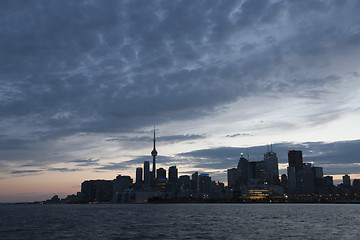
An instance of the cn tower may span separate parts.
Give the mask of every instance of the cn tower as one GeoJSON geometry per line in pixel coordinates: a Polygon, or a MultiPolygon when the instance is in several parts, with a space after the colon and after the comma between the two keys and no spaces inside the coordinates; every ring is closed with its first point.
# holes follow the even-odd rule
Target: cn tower
{"type": "Polygon", "coordinates": [[[154,127],[154,134],[153,145],[153,149],[151,153],[151,154],[153,158],[153,167],[152,176],[154,180],[156,177],[156,161],[157,151],[155,145],[156,140],[155,139],[155,125],[154,127]]]}

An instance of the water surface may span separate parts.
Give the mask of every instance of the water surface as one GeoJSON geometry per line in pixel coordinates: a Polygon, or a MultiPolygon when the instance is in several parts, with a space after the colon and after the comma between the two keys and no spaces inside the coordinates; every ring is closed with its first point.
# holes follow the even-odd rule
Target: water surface
{"type": "Polygon", "coordinates": [[[0,239],[357,239],[360,235],[360,205],[354,204],[145,204],[141,205],[131,204],[120,205],[114,204],[99,204],[95,205],[0,205],[0,239]]]}

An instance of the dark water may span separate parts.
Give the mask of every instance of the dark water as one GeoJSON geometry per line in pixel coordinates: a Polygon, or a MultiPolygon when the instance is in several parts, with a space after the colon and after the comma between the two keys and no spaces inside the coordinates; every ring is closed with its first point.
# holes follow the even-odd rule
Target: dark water
{"type": "Polygon", "coordinates": [[[360,205],[343,204],[180,204],[114,205],[0,205],[0,239],[360,239],[360,205]]]}

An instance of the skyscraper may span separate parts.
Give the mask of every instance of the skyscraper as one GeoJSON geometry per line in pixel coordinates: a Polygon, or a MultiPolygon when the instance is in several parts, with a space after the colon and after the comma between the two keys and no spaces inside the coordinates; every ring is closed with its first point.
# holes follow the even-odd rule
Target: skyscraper
{"type": "Polygon", "coordinates": [[[274,184],[278,184],[279,179],[278,160],[276,153],[275,154],[272,150],[272,144],[271,146],[271,150],[264,154],[264,170],[265,170],[264,174],[265,180],[268,184],[272,185],[274,184]]]}
{"type": "Polygon", "coordinates": [[[191,183],[192,191],[195,193],[199,193],[199,176],[198,172],[194,172],[192,175],[191,179],[191,183]]]}
{"type": "Polygon", "coordinates": [[[144,161],[144,184],[147,186],[151,185],[150,184],[150,170],[149,161],[144,161]]]}
{"type": "Polygon", "coordinates": [[[136,168],[136,182],[138,185],[142,183],[142,168],[140,167],[138,168],[136,168]]]}
{"type": "Polygon", "coordinates": [[[157,179],[166,179],[166,170],[164,168],[161,168],[157,169],[157,179]]]}
{"type": "Polygon", "coordinates": [[[346,174],[347,175],[345,175],[341,178],[343,178],[343,185],[349,187],[351,186],[351,183],[350,176],[346,174]]]}
{"type": "Polygon", "coordinates": [[[228,185],[230,188],[234,188],[239,186],[239,172],[237,168],[231,168],[233,169],[228,169],[227,171],[227,175],[228,185]]]}
{"type": "Polygon", "coordinates": [[[200,193],[205,193],[210,194],[211,192],[211,177],[207,174],[200,174],[199,177],[199,189],[200,193]]]}
{"type": "Polygon", "coordinates": [[[323,177],[323,168],[321,167],[313,167],[313,172],[315,180],[316,179],[322,179],[323,177]]]}
{"type": "Polygon", "coordinates": [[[156,177],[156,157],[158,153],[155,146],[155,141],[156,143],[155,136],[155,126],[154,129],[154,134],[153,145],[153,149],[151,153],[151,154],[153,158],[153,165],[152,176],[154,180],[156,177]]]}
{"type": "Polygon", "coordinates": [[[314,179],[313,169],[311,164],[309,163],[304,163],[303,168],[299,170],[298,169],[296,173],[297,179],[296,178],[297,189],[297,193],[300,194],[311,194],[315,192],[314,179]]]}
{"type": "Polygon", "coordinates": [[[243,157],[243,153],[241,153],[241,156],[237,166],[239,173],[240,186],[241,185],[247,185],[247,184],[249,177],[249,172],[250,168],[249,165],[249,161],[243,157]]]}
{"type": "Polygon", "coordinates": [[[178,179],[178,168],[177,170],[176,166],[172,166],[170,167],[169,168],[169,173],[168,171],[169,178],[168,176],[169,182],[176,183],[178,179]]]}
{"type": "Polygon", "coordinates": [[[289,193],[295,193],[296,191],[297,184],[296,183],[296,171],[294,166],[290,166],[287,168],[288,182],[288,189],[289,193]]]}
{"type": "Polygon", "coordinates": [[[295,167],[296,171],[297,171],[303,168],[303,164],[302,151],[296,150],[290,150],[292,151],[288,151],[288,159],[289,167],[295,167]]]}

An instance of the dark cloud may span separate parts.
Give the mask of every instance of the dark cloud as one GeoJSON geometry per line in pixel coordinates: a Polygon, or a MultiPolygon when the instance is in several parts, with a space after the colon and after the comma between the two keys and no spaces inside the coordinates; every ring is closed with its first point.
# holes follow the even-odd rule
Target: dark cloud
{"type": "MultiPolygon", "coordinates": [[[[100,170],[123,170],[132,169],[135,171],[136,166],[137,167],[143,167],[144,161],[149,161],[151,166],[149,167],[152,168],[152,157],[150,156],[139,156],[135,158],[134,159],[117,163],[111,162],[113,163],[106,164],[100,167],[95,168],[95,169],[100,170]]],[[[158,156],[156,161],[157,163],[157,167],[162,167],[171,166],[184,163],[186,161],[178,160],[177,158],[164,156],[158,156]]]]}
{"type": "Polygon", "coordinates": [[[19,170],[9,172],[12,174],[17,174],[21,175],[28,174],[35,174],[45,172],[47,171],[52,172],[70,172],[79,171],[79,169],[60,168],[46,168],[48,169],[40,170],[19,170]]]}
{"type": "Polygon", "coordinates": [[[81,159],[77,160],[73,160],[69,162],[76,163],[76,166],[90,166],[99,165],[99,163],[100,159],[81,159]]]}
{"type": "MultiPolygon", "coordinates": [[[[190,134],[185,134],[183,135],[178,135],[164,136],[156,137],[156,141],[159,142],[176,143],[174,142],[188,141],[202,139],[206,137],[204,135],[190,134]]],[[[110,137],[105,141],[117,141],[136,142],[152,142],[153,138],[152,138],[148,136],[137,136],[133,137],[121,136],[113,136],[115,137],[110,137]]]]}
{"type": "MultiPolygon", "coordinates": [[[[312,127],[333,121],[350,107],[337,104],[358,89],[359,85],[348,86],[349,76],[358,81],[357,64],[343,64],[358,58],[360,47],[360,4],[356,1],[224,1],[109,1],[30,1],[4,1],[0,10],[0,132],[0,160],[6,162],[40,162],[71,161],[74,157],[54,156],[50,149],[66,137],[89,133],[109,135],[115,134],[106,141],[140,142],[151,141],[151,137],[125,137],[116,135],[138,132],[153,124],[204,118],[221,109],[222,105],[250,97],[289,98],[307,99],[313,103],[328,104],[319,111],[308,111],[305,117],[312,127]]],[[[201,157],[208,160],[208,167],[230,167],[235,156],[248,151],[253,159],[261,159],[264,146],[246,149],[220,148],[213,150],[202,150],[181,154],[168,161],[183,161],[188,156],[195,166],[202,166],[201,157]]],[[[293,145],[306,150],[310,145],[313,151],[303,154],[324,164],[339,161],[349,163],[354,160],[340,149],[325,149],[339,145],[320,143],[293,145]]],[[[189,134],[158,137],[158,141],[171,143],[204,139],[207,135],[189,134]]],[[[72,162],[80,166],[100,166],[98,161],[90,159],[82,162],[72,162]]],[[[353,143],[337,143],[352,152],[356,151],[353,143]]],[[[126,166],[113,163],[99,168],[114,169],[126,166]]],[[[287,145],[275,144],[279,151],[287,152],[287,145]]],[[[239,101],[239,109],[247,109],[246,101],[239,101]]],[[[236,133],[226,137],[241,137],[248,133],[236,133]]],[[[280,161],[286,162],[286,154],[280,153],[280,161]]],[[[282,126],[294,127],[294,123],[284,122],[282,126]]],[[[68,150],[80,149],[79,145],[71,145],[68,150]]],[[[265,103],[258,103],[259,112],[265,103]]]]}
{"type": "Polygon", "coordinates": [[[279,159],[279,163],[288,163],[287,154],[288,150],[302,150],[304,162],[314,162],[315,166],[324,167],[324,174],[335,174],[360,173],[360,144],[360,140],[355,140],[353,141],[345,141],[329,143],[319,142],[295,143],[284,143],[274,144],[267,146],[257,146],[246,148],[225,147],[199,150],[180,154],[179,156],[190,159],[193,168],[208,169],[216,169],[221,170],[236,167],[241,153],[243,153],[245,158],[249,159],[251,161],[259,161],[263,160],[264,153],[271,149],[276,152],[279,159]]]}
{"type": "Polygon", "coordinates": [[[125,169],[129,167],[124,164],[120,163],[109,163],[109,164],[99,167],[95,168],[98,170],[114,170],[125,169]]]}
{"type": "Polygon", "coordinates": [[[20,149],[24,150],[25,149],[29,149],[31,144],[34,143],[34,140],[28,139],[12,138],[4,135],[0,135],[0,150],[11,150],[15,149],[19,150],[20,149]]]}
{"type": "Polygon", "coordinates": [[[226,135],[226,137],[230,137],[231,138],[235,137],[239,137],[252,136],[250,134],[246,133],[237,133],[230,135],[226,135]]]}
{"type": "Polygon", "coordinates": [[[205,137],[204,135],[190,134],[185,134],[183,135],[162,136],[157,139],[160,141],[171,143],[185,141],[196,140],[200,139],[204,139],[205,137]]]}
{"type": "Polygon", "coordinates": [[[174,119],[190,119],[209,114],[217,105],[237,100],[239,91],[246,96],[262,93],[285,93],[296,85],[299,90],[296,94],[311,97],[327,92],[328,85],[341,81],[341,76],[329,79],[329,73],[312,76],[304,72],[304,65],[313,70],[312,65],[327,64],[322,58],[359,46],[357,41],[360,30],[355,28],[350,32],[347,26],[357,26],[359,22],[358,5],[351,0],[339,5],[335,2],[315,1],[311,3],[300,3],[296,1],[258,1],[228,1],[222,2],[194,1],[161,1],[144,3],[140,1],[109,1],[105,3],[98,1],[50,1],[33,1],[29,4],[12,1],[2,5],[1,15],[0,46],[3,52],[0,67],[2,101],[0,107],[1,117],[13,122],[16,117],[24,126],[34,125],[43,129],[37,134],[53,137],[83,132],[131,131],[154,122],[159,123],[174,119]],[[257,40],[248,36],[258,35],[257,40]]]}
{"type": "MultiPolygon", "coordinates": [[[[264,153],[272,149],[277,154],[280,164],[287,164],[287,152],[290,150],[302,150],[304,162],[313,162],[314,166],[323,167],[325,175],[342,174],[360,174],[360,159],[357,157],[360,156],[360,140],[354,140],[352,141],[345,141],[328,143],[320,142],[293,143],[287,142],[268,145],[255,146],[247,148],[225,147],[198,150],[179,154],[172,156],[157,156],[157,168],[162,167],[166,169],[170,166],[176,166],[182,174],[190,174],[197,171],[210,174],[216,180],[226,181],[226,169],[236,167],[241,154],[251,161],[259,161],[263,160],[264,153]],[[194,169],[189,171],[188,169],[194,169]]],[[[112,162],[105,164],[100,164],[100,159],[71,160],[78,166],[86,166],[93,167],[94,171],[120,171],[130,170],[135,171],[135,167],[143,167],[144,161],[148,161],[152,164],[152,156],[138,156],[131,160],[120,162],[112,162]]],[[[69,172],[80,171],[80,169],[64,168],[48,168],[43,170],[22,170],[12,171],[11,174],[21,175],[28,174],[34,174],[46,171],[65,172],[69,172]]],[[[280,173],[286,173],[286,170],[281,170],[280,173]]],[[[21,167],[28,167],[33,165],[24,165],[21,167]]]]}
{"type": "Polygon", "coordinates": [[[79,171],[79,169],[75,169],[63,168],[48,168],[47,171],[54,172],[72,172],[79,171]]]}
{"type": "Polygon", "coordinates": [[[11,174],[24,174],[39,173],[43,171],[41,170],[18,170],[16,171],[12,171],[11,174]]]}

